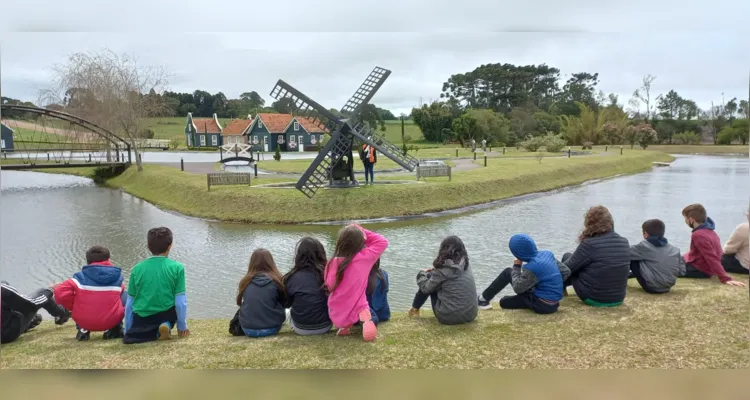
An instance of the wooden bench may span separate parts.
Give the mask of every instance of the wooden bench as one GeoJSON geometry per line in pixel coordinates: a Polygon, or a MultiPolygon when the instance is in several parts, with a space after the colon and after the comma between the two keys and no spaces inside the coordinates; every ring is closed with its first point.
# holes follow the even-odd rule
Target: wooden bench
{"type": "Polygon", "coordinates": [[[417,166],[416,172],[417,180],[421,178],[447,176],[450,182],[451,178],[451,166],[444,164],[427,164],[417,166]]]}
{"type": "Polygon", "coordinates": [[[222,173],[207,173],[207,183],[209,192],[211,186],[224,185],[251,185],[251,181],[252,173],[231,173],[226,172],[222,173]]]}

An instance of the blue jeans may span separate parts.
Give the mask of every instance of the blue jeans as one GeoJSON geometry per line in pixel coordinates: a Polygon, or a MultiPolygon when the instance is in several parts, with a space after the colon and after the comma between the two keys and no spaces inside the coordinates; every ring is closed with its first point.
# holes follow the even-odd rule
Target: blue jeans
{"type": "Polygon", "coordinates": [[[365,173],[365,181],[368,182],[374,183],[374,164],[370,163],[364,163],[365,173]]]}
{"type": "Polygon", "coordinates": [[[281,328],[280,326],[275,328],[270,328],[257,330],[253,329],[242,329],[245,334],[249,337],[257,338],[270,336],[278,334],[281,328]]]}

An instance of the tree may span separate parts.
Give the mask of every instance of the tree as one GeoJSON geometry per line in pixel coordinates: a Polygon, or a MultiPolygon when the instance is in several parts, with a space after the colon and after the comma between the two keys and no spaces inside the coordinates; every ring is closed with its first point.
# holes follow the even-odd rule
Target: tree
{"type": "Polygon", "coordinates": [[[743,116],[740,118],[750,119],[750,102],[749,104],[747,100],[741,100],[739,103],[738,109],[739,113],[743,116]]]}
{"type": "Polygon", "coordinates": [[[685,101],[678,93],[671,89],[666,95],[659,95],[657,98],[657,105],[656,107],[659,112],[659,114],[662,118],[671,120],[679,117],[682,108],[685,101]]]}
{"type": "Polygon", "coordinates": [[[53,73],[55,87],[42,91],[42,97],[46,103],[64,103],[63,99],[73,92],[86,95],[75,97],[75,101],[66,103],[66,111],[81,117],[115,133],[119,133],[130,141],[131,147],[135,153],[138,172],[143,170],[135,140],[144,127],[145,119],[152,116],[162,115],[169,106],[164,102],[146,98],[146,94],[153,91],[159,94],[166,85],[166,70],[161,66],[141,66],[133,56],[115,54],[110,50],[106,49],[102,51],[87,53],[76,53],[70,56],[66,63],[56,66],[53,73]]]}
{"type": "Polygon", "coordinates": [[[271,106],[274,110],[281,114],[289,114],[296,109],[293,99],[285,97],[278,100],[272,103],[271,106]]]}
{"type": "Polygon", "coordinates": [[[487,109],[481,110],[468,110],[467,113],[476,122],[476,133],[479,140],[486,140],[490,143],[506,143],[508,140],[508,134],[510,130],[510,122],[502,114],[498,114],[491,110],[487,109]]]}
{"type": "Polygon", "coordinates": [[[601,125],[598,113],[581,102],[576,103],[579,108],[579,116],[562,115],[562,132],[569,142],[573,144],[582,144],[588,142],[597,143],[600,135],[601,125]]]}
{"type": "Polygon", "coordinates": [[[631,106],[635,107],[634,110],[634,118],[638,118],[642,115],[645,123],[654,118],[654,113],[651,93],[653,81],[657,78],[649,74],[642,78],[642,86],[634,91],[631,101],[631,106]],[[641,104],[645,105],[645,113],[641,115],[640,110],[641,104]]]}
{"type": "Polygon", "coordinates": [[[214,112],[213,103],[213,96],[209,93],[205,91],[201,90],[196,90],[193,94],[194,104],[195,104],[197,116],[204,117],[212,117],[214,112]]]}
{"type": "Polygon", "coordinates": [[[443,85],[441,98],[455,101],[464,108],[490,109],[497,112],[508,113],[514,108],[529,103],[547,111],[554,101],[559,91],[558,82],[559,70],[544,64],[520,66],[496,63],[482,65],[467,73],[452,75],[443,85]]]}
{"type": "Polygon", "coordinates": [[[549,132],[543,137],[545,150],[551,153],[555,153],[561,151],[566,144],[566,140],[559,135],[552,132],[549,132]]]}
{"type": "Polygon", "coordinates": [[[250,92],[245,92],[240,95],[240,100],[246,103],[249,109],[258,109],[264,107],[265,101],[255,90],[250,92]]]}
{"type": "Polygon", "coordinates": [[[454,119],[459,117],[462,113],[460,108],[456,107],[454,102],[442,102],[436,101],[429,105],[422,105],[422,107],[412,109],[411,115],[414,122],[421,130],[426,141],[434,142],[445,142],[452,139],[452,126],[454,119]]]}
{"type": "Polygon", "coordinates": [[[384,109],[378,107],[377,110],[378,114],[382,120],[396,120],[397,118],[391,111],[384,109]]]}
{"type": "Polygon", "coordinates": [[[585,105],[590,109],[596,110],[600,107],[596,97],[596,87],[598,83],[598,73],[591,74],[586,72],[574,73],[563,87],[562,94],[556,109],[563,115],[579,116],[580,109],[576,103],[581,103],[585,105]]]}
{"type": "Polygon", "coordinates": [[[655,130],[649,126],[642,126],[638,134],[637,139],[639,144],[644,150],[651,144],[657,141],[657,134],[655,130]]]}

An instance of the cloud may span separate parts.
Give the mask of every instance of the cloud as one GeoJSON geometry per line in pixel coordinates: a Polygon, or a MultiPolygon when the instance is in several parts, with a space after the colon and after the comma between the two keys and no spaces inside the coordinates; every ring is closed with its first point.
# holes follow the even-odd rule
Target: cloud
{"type": "Polygon", "coordinates": [[[199,89],[235,96],[254,89],[266,98],[279,77],[328,107],[340,108],[376,64],[394,71],[372,102],[398,113],[439,96],[442,85],[452,74],[467,72],[484,63],[547,64],[560,68],[564,74],[586,71],[600,74],[600,89],[618,94],[625,103],[646,73],[657,76],[653,91],[660,93],[672,89],[706,107],[722,98],[747,98],[750,55],[747,44],[750,28],[743,19],[750,11],[750,2],[743,0],[715,0],[708,4],[704,1],[634,0],[627,2],[604,0],[537,1],[413,0],[406,2],[387,0],[350,3],[321,0],[314,3],[294,1],[267,3],[228,1],[210,4],[187,1],[135,1],[103,5],[99,2],[78,0],[63,2],[39,1],[32,6],[15,1],[3,7],[0,24],[11,31],[0,34],[2,95],[34,101],[38,91],[50,83],[50,69],[73,52],[98,50],[104,47],[138,56],[140,63],[165,65],[171,73],[171,91],[192,91],[199,89]],[[195,30],[220,30],[224,33],[183,33],[195,30]],[[103,32],[82,33],[74,31],[94,30],[103,32]]]}

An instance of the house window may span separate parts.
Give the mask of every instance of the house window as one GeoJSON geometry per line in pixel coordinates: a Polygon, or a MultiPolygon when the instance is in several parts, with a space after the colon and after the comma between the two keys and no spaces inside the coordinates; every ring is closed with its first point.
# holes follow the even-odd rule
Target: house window
{"type": "Polygon", "coordinates": [[[263,128],[263,124],[262,120],[258,120],[258,126],[259,128],[263,128]]]}
{"type": "Polygon", "coordinates": [[[200,145],[202,146],[206,146],[206,139],[205,135],[200,135],[200,145]]]}
{"type": "Polygon", "coordinates": [[[298,131],[299,129],[299,124],[296,120],[294,123],[294,131],[298,131]]]}
{"type": "Polygon", "coordinates": [[[0,141],[0,148],[3,148],[4,149],[6,145],[5,144],[5,140],[3,139],[1,140],[0,141]]]}
{"type": "Polygon", "coordinates": [[[187,141],[188,147],[191,147],[192,145],[192,135],[188,135],[187,137],[187,141]]]}
{"type": "Polygon", "coordinates": [[[257,144],[259,143],[258,136],[256,135],[254,135],[252,140],[253,144],[257,144]]]}
{"type": "Polygon", "coordinates": [[[211,138],[212,146],[217,146],[218,144],[218,136],[216,135],[212,135],[211,138]]]}

